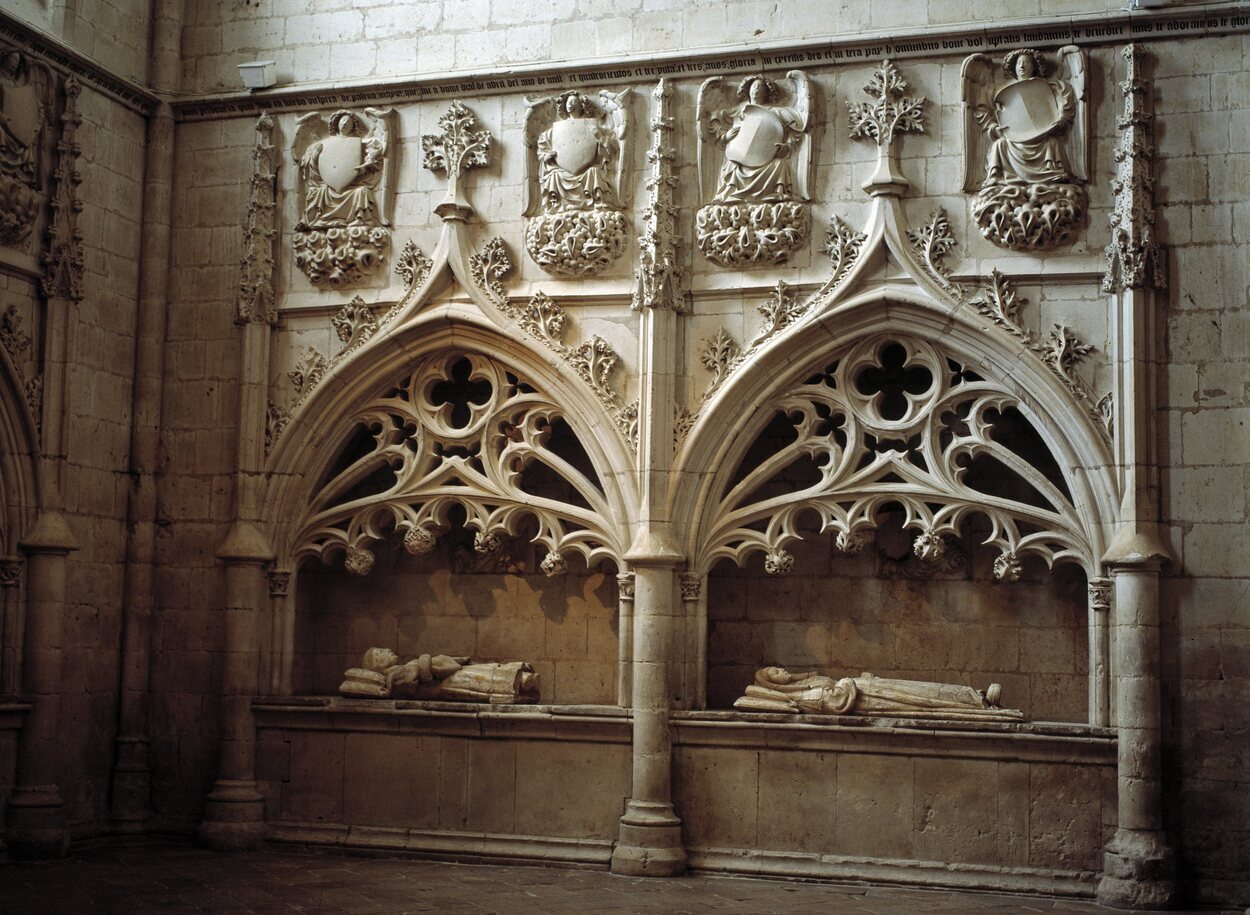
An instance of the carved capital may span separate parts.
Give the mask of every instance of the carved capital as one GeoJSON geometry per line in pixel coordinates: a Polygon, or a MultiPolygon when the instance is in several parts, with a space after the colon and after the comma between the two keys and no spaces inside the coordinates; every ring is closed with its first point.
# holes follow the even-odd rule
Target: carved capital
{"type": "Polygon", "coordinates": [[[702,588],[702,576],[692,573],[682,573],[679,579],[682,600],[688,603],[697,602],[701,596],[702,588]]]}
{"type": "Polygon", "coordinates": [[[267,570],[266,575],[269,594],[271,598],[282,598],[287,596],[289,592],[289,586],[292,573],[289,569],[272,568],[267,570]]]}
{"type": "Polygon", "coordinates": [[[635,574],[631,572],[625,572],[617,575],[619,601],[633,601],[635,593],[635,574]]]}
{"type": "Polygon", "coordinates": [[[1111,606],[1112,592],[1112,583],[1110,578],[1101,577],[1090,580],[1088,586],[1089,609],[1096,612],[1108,612],[1111,606]]]}
{"type": "Polygon", "coordinates": [[[23,560],[19,557],[7,557],[0,560],[0,587],[16,587],[20,582],[23,565],[23,560]]]}

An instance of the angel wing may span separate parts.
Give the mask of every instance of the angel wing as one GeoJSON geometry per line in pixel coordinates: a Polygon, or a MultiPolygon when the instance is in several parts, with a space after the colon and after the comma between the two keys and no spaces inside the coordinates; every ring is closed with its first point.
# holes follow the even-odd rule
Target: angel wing
{"type": "Polygon", "coordinates": [[[1076,108],[1072,124],[1065,141],[1067,157],[1075,178],[1084,181],[1089,181],[1089,161],[1088,142],[1089,132],[1087,94],[1087,65],[1085,52],[1076,46],[1069,45],[1059,49],[1057,78],[1064,80],[1070,87],[1075,98],[1076,108]]]}
{"type": "Polygon", "coordinates": [[[526,201],[523,215],[527,217],[535,216],[541,212],[541,198],[539,188],[539,176],[540,172],[539,151],[540,142],[543,135],[555,121],[558,96],[526,97],[527,110],[524,128],[524,138],[527,151],[526,158],[527,164],[526,201]]]}
{"type": "Polygon", "coordinates": [[[797,113],[798,121],[795,128],[802,134],[797,149],[797,158],[794,163],[795,191],[800,200],[807,201],[811,199],[809,191],[809,180],[812,142],[809,127],[812,121],[813,104],[810,80],[804,72],[796,70],[787,71],[786,78],[794,87],[793,109],[797,113]]]}
{"type": "Polygon", "coordinates": [[[970,192],[978,190],[984,177],[991,136],[998,126],[992,102],[996,68],[990,57],[984,54],[975,54],[965,58],[961,71],[964,141],[964,192],[970,192]]]}
{"type": "Polygon", "coordinates": [[[732,110],[736,101],[733,87],[723,77],[711,77],[704,81],[700,88],[696,105],[697,143],[697,165],[703,202],[709,201],[714,196],[723,156],[722,149],[726,140],[726,135],[732,124],[732,110]]]}
{"type": "Polygon", "coordinates": [[[375,193],[375,201],[378,208],[379,220],[385,225],[390,225],[390,213],[392,178],[396,165],[396,155],[389,150],[389,142],[393,127],[395,112],[393,108],[382,108],[367,107],[363,110],[369,123],[369,130],[362,142],[364,157],[361,169],[363,174],[373,170],[381,170],[380,181],[375,193]]]}
{"type": "Polygon", "coordinates": [[[632,91],[627,88],[617,93],[612,93],[607,90],[600,90],[598,94],[599,105],[604,114],[606,125],[616,136],[618,146],[613,174],[614,184],[619,199],[624,203],[626,187],[623,181],[625,156],[625,147],[624,142],[629,130],[628,97],[632,91]]]}
{"type": "Polygon", "coordinates": [[[298,118],[296,131],[292,144],[292,153],[300,168],[300,177],[302,182],[320,147],[320,143],[329,133],[328,123],[320,112],[311,112],[298,118]]]}

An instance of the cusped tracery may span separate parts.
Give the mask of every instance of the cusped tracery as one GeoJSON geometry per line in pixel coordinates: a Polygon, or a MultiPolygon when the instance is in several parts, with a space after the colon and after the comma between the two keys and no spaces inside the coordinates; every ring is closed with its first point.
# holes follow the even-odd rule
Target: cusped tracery
{"type": "Polygon", "coordinates": [[[799,515],[815,512],[821,532],[832,531],[837,548],[853,552],[876,526],[879,513],[901,510],[904,526],[914,532],[916,556],[936,560],[972,515],[986,518],[989,532],[984,542],[1000,551],[994,574],[1002,581],[1017,580],[1024,555],[1037,555],[1048,564],[1065,559],[1093,568],[1095,554],[1062,472],[1043,439],[1021,411],[1020,399],[1002,384],[992,381],[928,341],[891,333],[861,341],[777,400],[773,419],[717,493],[719,502],[702,528],[699,552],[701,568],[727,557],[741,565],[753,553],[763,553],[769,574],[784,574],[794,566],[774,560],[799,538],[799,515]]]}
{"type": "Polygon", "coordinates": [[[305,514],[296,542],[298,554],[317,556],[328,562],[342,556],[347,571],[364,576],[375,567],[374,545],[393,536],[414,556],[431,552],[439,536],[452,526],[454,507],[482,550],[525,531],[563,566],[569,554],[580,555],[589,567],[606,558],[619,560],[624,536],[610,525],[621,514],[613,509],[582,446],[565,422],[562,410],[512,370],[478,353],[444,353],[423,359],[387,390],[361,407],[305,514]]]}

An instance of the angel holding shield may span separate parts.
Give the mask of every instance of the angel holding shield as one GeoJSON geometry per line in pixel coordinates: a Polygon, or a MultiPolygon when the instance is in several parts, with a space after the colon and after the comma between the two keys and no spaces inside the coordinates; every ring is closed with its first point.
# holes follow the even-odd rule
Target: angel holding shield
{"type": "Polygon", "coordinates": [[[965,191],[977,191],[973,213],[984,235],[996,244],[1015,249],[1043,248],[1066,240],[1086,209],[1083,183],[1087,178],[1086,145],[1085,54],[1072,45],[1058,51],[1060,78],[1047,78],[1047,63],[1040,51],[1021,48],[1006,54],[997,80],[993,61],[981,53],[965,59],[962,76],[965,117],[965,191]]]}
{"type": "Polygon", "coordinates": [[[304,152],[300,160],[301,174],[305,182],[305,199],[304,222],[310,225],[345,224],[377,218],[374,192],[379,182],[387,144],[385,125],[381,119],[373,118],[373,126],[369,130],[358,115],[341,109],[328,118],[329,134],[315,140],[304,152]]]}
{"type": "MultiPolygon", "coordinates": [[[[607,117],[598,117],[592,104],[578,91],[569,91],[558,97],[555,103],[559,118],[537,137],[537,149],[543,212],[557,212],[564,209],[621,208],[613,173],[619,161],[620,142],[624,127],[624,119],[614,115],[621,110],[619,104],[611,105],[607,117]]],[[[616,101],[610,94],[605,93],[608,101],[616,101]]]]}
{"type": "MultiPolygon", "coordinates": [[[[737,91],[738,105],[712,112],[707,121],[712,136],[725,147],[725,158],[718,177],[714,203],[771,203],[789,201],[807,196],[797,186],[792,164],[806,133],[808,118],[806,91],[801,91],[793,107],[774,104],[779,94],[776,84],[761,76],[750,76],[740,82],[737,91]]],[[[796,84],[805,90],[806,80],[796,80],[796,84]]]]}

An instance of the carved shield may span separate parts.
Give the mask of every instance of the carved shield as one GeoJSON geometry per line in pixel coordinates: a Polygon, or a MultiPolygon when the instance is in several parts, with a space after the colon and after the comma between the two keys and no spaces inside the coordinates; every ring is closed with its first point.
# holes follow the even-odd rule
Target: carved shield
{"type": "Polygon", "coordinates": [[[322,142],[322,148],[316,164],[321,177],[325,184],[337,192],[342,192],[354,182],[359,174],[356,170],[363,162],[363,145],[360,138],[337,135],[326,137],[322,142]]]}
{"type": "Polygon", "coordinates": [[[35,87],[30,85],[5,85],[0,85],[0,96],[3,100],[3,113],[8,128],[19,142],[28,147],[37,139],[41,118],[41,105],[35,87]]]}
{"type": "Polygon", "coordinates": [[[743,111],[739,130],[726,146],[726,157],[736,164],[749,167],[760,167],[776,159],[779,146],[784,140],[786,131],[784,124],[772,110],[754,105],[749,105],[743,111]]]}
{"type": "Polygon", "coordinates": [[[1059,119],[1060,114],[1054,91],[1046,80],[1036,77],[1007,84],[997,94],[995,100],[998,110],[998,120],[1008,139],[1017,142],[1029,142],[1042,136],[1054,127],[1059,119]]]}
{"type": "Polygon", "coordinates": [[[558,166],[571,174],[579,174],[594,162],[598,151],[598,140],[596,133],[597,122],[590,118],[569,118],[556,121],[551,127],[551,142],[558,166]]]}

